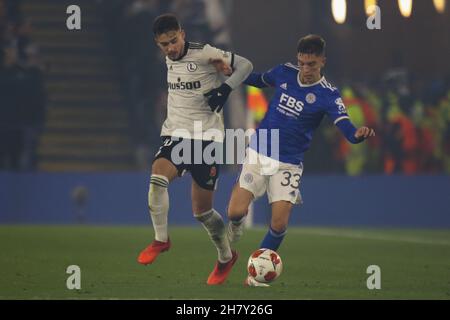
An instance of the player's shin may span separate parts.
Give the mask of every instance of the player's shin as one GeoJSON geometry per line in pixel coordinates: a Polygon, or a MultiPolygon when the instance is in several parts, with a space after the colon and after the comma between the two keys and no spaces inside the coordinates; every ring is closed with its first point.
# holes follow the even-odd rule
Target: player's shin
{"type": "Polygon", "coordinates": [[[246,217],[244,214],[244,216],[237,218],[230,218],[230,221],[228,222],[227,235],[230,244],[233,244],[237,242],[241,237],[243,235],[244,223],[246,217]]]}
{"type": "Polygon", "coordinates": [[[272,227],[269,227],[269,229],[262,242],[260,246],[260,248],[265,248],[270,249],[274,251],[277,251],[283,240],[287,232],[287,230],[280,232],[275,231],[272,227]]]}
{"type": "Polygon", "coordinates": [[[152,175],[150,181],[149,191],[148,196],[148,202],[150,214],[152,221],[155,233],[155,239],[159,241],[166,242],[168,241],[168,223],[169,197],[167,187],[168,189],[169,180],[165,176],[159,175],[152,175]]]}
{"type": "Polygon", "coordinates": [[[196,219],[201,222],[203,226],[207,231],[212,241],[216,247],[218,252],[218,258],[219,262],[223,263],[229,261],[232,257],[232,255],[229,242],[226,236],[225,229],[225,225],[223,220],[220,214],[216,210],[212,209],[208,211],[194,216],[196,219]]]}

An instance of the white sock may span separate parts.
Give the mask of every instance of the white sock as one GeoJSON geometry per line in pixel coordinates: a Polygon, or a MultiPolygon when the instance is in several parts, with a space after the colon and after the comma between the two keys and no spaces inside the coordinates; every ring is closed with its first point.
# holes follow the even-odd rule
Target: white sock
{"type": "Polygon", "coordinates": [[[227,237],[226,236],[225,225],[223,220],[220,214],[216,210],[212,209],[206,212],[195,216],[195,218],[201,222],[203,226],[207,231],[212,241],[216,247],[218,252],[218,258],[219,262],[223,263],[229,261],[232,257],[231,248],[227,237]]]}
{"type": "Polygon", "coordinates": [[[160,175],[151,175],[148,196],[148,202],[150,214],[154,229],[155,233],[155,239],[163,242],[167,242],[168,238],[168,224],[167,220],[169,208],[169,197],[167,188],[170,181],[164,176],[160,175]]]}

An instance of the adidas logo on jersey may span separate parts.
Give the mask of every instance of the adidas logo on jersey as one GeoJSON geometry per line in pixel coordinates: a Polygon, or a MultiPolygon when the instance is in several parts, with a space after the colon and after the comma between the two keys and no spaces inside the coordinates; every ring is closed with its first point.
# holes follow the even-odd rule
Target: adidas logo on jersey
{"type": "Polygon", "coordinates": [[[281,88],[287,90],[287,83],[284,83],[280,85],[281,88]]]}
{"type": "Polygon", "coordinates": [[[207,181],[206,184],[209,185],[213,185],[214,183],[215,182],[211,179],[207,181]]]}

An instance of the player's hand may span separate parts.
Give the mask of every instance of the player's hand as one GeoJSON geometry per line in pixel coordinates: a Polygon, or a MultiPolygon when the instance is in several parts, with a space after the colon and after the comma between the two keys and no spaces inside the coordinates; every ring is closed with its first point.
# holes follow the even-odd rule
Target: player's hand
{"type": "Polygon", "coordinates": [[[373,129],[366,127],[362,127],[358,128],[354,135],[356,139],[366,139],[369,137],[375,136],[375,132],[373,129]]]}
{"type": "Polygon", "coordinates": [[[225,83],[224,83],[219,87],[211,90],[205,94],[203,95],[208,99],[208,103],[210,107],[213,112],[220,112],[222,109],[232,89],[230,86],[225,83]]]}
{"type": "Polygon", "coordinates": [[[217,71],[218,72],[223,74],[226,76],[230,76],[233,72],[232,68],[226,63],[221,59],[210,59],[209,62],[214,66],[217,71]]]}

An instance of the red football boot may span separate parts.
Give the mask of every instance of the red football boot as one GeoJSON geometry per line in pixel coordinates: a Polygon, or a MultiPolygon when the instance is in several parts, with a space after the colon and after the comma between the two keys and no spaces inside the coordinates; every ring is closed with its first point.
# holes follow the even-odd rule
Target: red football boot
{"type": "Polygon", "coordinates": [[[217,261],[213,271],[211,273],[208,278],[207,283],[209,285],[218,285],[223,283],[227,278],[230,272],[238,257],[238,255],[236,251],[232,250],[232,256],[231,260],[225,263],[221,263],[217,261]]]}
{"type": "Polygon", "coordinates": [[[144,265],[151,264],[157,257],[161,252],[164,252],[169,250],[171,245],[170,239],[169,238],[167,242],[163,242],[155,240],[139,254],[138,261],[140,263],[144,265]]]}

